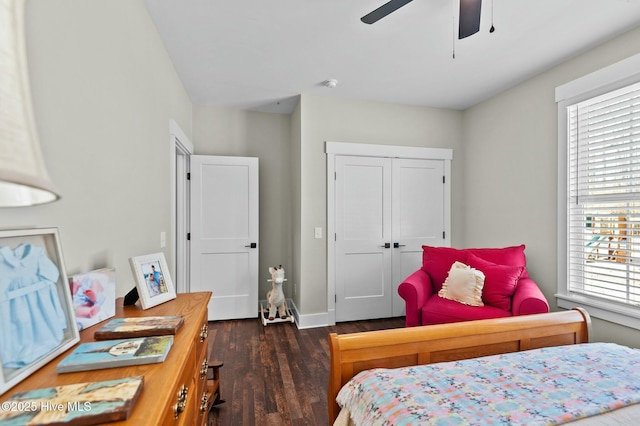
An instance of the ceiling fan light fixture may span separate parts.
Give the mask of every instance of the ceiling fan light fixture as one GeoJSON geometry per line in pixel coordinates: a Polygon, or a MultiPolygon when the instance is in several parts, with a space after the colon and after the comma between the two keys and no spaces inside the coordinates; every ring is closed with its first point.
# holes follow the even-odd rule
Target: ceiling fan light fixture
{"type": "MultiPolygon", "coordinates": [[[[458,18],[458,39],[463,39],[478,32],[480,27],[481,7],[482,0],[453,0],[454,6],[459,1],[458,18]]],[[[372,24],[392,13],[414,0],[389,0],[384,4],[361,18],[361,21],[367,24],[372,24]]],[[[496,29],[492,25],[491,33],[496,29]]]]}

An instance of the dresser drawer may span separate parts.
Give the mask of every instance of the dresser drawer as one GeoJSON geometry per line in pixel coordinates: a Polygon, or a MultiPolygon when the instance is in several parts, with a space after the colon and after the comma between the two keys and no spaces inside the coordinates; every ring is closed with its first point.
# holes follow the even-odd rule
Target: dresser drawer
{"type": "Polygon", "coordinates": [[[197,416],[196,409],[197,390],[195,380],[196,375],[200,373],[195,370],[195,362],[196,351],[191,348],[188,360],[177,384],[172,391],[169,406],[164,407],[165,412],[162,424],[167,425],[190,425],[194,424],[193,420],[197,416]]]}

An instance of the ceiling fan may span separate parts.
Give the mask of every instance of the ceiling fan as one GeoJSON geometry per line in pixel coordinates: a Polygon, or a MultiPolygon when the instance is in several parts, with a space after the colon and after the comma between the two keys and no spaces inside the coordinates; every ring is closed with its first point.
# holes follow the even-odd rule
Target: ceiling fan
{"type": "MultiPolygon", "coordinates": [[[[458,39],[463,39],[478,32],[480,26],[481,4],[482,0],[460,0],[459,24],[458,39]]],[[[367,24],[372,24],[388,15],[414,0],[391,0],[361,18],[361,21],[367,24]]]]}

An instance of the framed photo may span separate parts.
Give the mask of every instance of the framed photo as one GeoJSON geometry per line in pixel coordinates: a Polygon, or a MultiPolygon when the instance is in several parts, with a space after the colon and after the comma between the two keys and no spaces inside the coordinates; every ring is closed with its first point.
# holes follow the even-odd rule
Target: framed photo
{"type": "Polygon", "coordinates": [[[23,380],[79,341],[79,333],[76,321],[57,228],[45,229],[0,230],[0,365],[0,395],[23,380]]]}
{"type": "Polygon", "coordinates": [[[69,277],[69,283],[74,310],[78,327],[80,331],[105,320],[115,316],[116,284],[116,272],[114,268],[103,268],[84,273],[73,275],[69,277]]]}
{"type": "Polygon", "coordinates": [[[168,267],[163,253],[158,253],[147,255],[134,257],[130,258],[130,263],[136,282],[136,286],[141,304],[142,308],[147,309],[176,298],[175,288],[169,274],[168,267]]]}

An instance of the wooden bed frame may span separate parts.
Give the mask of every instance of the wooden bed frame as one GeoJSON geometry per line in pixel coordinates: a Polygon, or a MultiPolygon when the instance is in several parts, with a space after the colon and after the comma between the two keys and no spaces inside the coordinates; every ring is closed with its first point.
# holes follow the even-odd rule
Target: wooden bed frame
{"type": "Polygon", "coordinates": [[[329,424],[333,424],[339,413],[339,407],[335,400],[340,389],[352,377],[361,371],[373,368],[393,368],[457,360],[520,351],[545,347],[585,343],[589,341],[591,325],[589,314],[580,307],[568,311],[446,324],[345,334],[330,333],[328,337],[330,350],[330,373],[328,387],[328,402],[329,424]]]}

